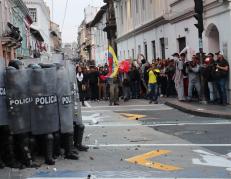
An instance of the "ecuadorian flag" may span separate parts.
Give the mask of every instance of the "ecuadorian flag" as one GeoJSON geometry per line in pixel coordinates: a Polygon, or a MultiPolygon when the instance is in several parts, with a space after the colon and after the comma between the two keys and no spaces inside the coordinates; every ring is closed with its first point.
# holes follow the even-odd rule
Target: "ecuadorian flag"
{"type": "Polygon", "coordinates": [[[109,74],[107,76],[112,78],[117,76],[119,69],[119,65],[117,57],[114,50],[110,45],[108,51],[108,56],[109,70],[109,74]]]}

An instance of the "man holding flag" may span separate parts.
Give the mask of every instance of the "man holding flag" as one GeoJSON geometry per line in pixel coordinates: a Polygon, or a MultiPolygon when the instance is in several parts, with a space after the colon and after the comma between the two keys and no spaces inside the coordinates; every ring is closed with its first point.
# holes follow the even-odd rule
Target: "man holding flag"
{"type": "Polygon", "coordinates": [[[118,75],[119,67],[118,60],[113,48],[110,45],[108,51],[108,56],[109,70],[108,79],[107,79],[110,86],[110,101],[109,105],[112,106],[113,104],[116,105],[120,105],[118,104],[119,98],[119,80],[118,75]]]}

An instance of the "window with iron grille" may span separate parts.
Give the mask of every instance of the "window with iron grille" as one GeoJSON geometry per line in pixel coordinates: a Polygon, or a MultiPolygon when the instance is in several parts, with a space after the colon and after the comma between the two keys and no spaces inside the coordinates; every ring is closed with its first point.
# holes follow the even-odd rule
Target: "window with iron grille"
{"type": "Polygon", "coordinates": [[[33,21],[33,22],[37,22],[37,9],[35,8],[29,8],[29,12],[31,17],[33,21]]]}

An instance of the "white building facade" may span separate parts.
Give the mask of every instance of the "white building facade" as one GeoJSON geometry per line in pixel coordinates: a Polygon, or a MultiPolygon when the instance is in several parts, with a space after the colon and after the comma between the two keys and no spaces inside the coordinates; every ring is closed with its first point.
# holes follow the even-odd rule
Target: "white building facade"
{"type": "MultiPolygon", "coordinates": [[[[197,52],[199,51],[198,32],[197,28],[193,25],[197,23],[194,17],[194,0],[121,0],[119,1],[115,1],[116,17],[117,21],[117,41],[118,55],[120,60],[128,58],[136,59],[138,54],[143,53],[150,63],[152,59],[160,58],[162,59],[169,58],[175,52],[179,52],[186,46],[197,52]]],[[[227,0],[204,0],[204,27],[203,40],[204,52],[210,52],[214,53],[220,50],[223,51],[225,57],[231,65],[231,37],[231,12],[231,2],[227,0]]],[[[231,87],[229,84],[229,90],[231,87]]]]}
{"type": "Polygon", "coordinates": [[[51,49],[50,46],[51,46],[50,41],[50,11],[48,7],[45,3],[44,0],[23,0],[29,10],[31,18],[32,18],[33,22],[34,23],[30,27],[40,32],[42,37],[44,40],[43,44],[41,44],[44,48],[44,52],[43,50],[42,55],[45,58],[50,58],[51,49]]]}
{"type": "MultiPolygon", "coordinates": [[[[194,14],[194,0],[121,0],[115,2],[118,33],[117,35],[118,51],[119,59],[131,58],[135,59],[140,52],[145,55],[149,61],[155,58],[169,58],[173,52],[177,52],[182,51],[183,47],[187,46],[193,49],[197,52],[199,48],[198,39],[198,33],[197,29],[194,25],[196,21],[193,16],[194,14]]],[[[203,35],[204,43],[203,42],[205,52],[210,52],[214,53],[220,50],[222,50],[227,58],[231,58],[231,47],[231,39],[227,38],[231,35],[230,26],[231,28],[231,18],[230,3],[229,1],[215,0],[204,0],[204,24],[205,30],[203,35]]]]}
{"type": "Polygon", "coordinates": [[[95,17],[99,9],[100,8],[96,7],[89,5],[84,10],[84,19],[78,28],[78,50],[79,58],[85,62],[90,61],[95,63],[95,57],[96,59],[95,52],[95,45],[94,30],[95,29],[91,28],[91,23],[95,17]]]}
{"type": "Polygon", "coordinates": [[[102,30],[105,28],[106,22],[106,12],[105,10],[106,6],[101,6],[103,7],[99,10],[91,24],[91,31],[93,35],[94,43],[93,47],[92,47],[95,59],[95,63],[98,67],[98,65],[104,65],[106,62],[107,64],[108,50],[108,44],[107,33],[102,30]]]}

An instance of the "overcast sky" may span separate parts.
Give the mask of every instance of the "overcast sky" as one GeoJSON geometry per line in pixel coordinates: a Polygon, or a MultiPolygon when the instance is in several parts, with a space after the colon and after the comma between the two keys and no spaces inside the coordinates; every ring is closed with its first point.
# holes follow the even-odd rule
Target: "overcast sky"
{"type": "MultiPolygon", "coordinates": [[[[77,28],[80,24],[82,21],[84,17],[84,8],[91,4],[95,6],[99,6],[99,7],[104,4],[102,0],[68,0],[68,4],[67,12],[64,25],[63,30],[62,29],[63,20],[64,16],[66,2],[67,0],[53,0],[54,7],[53,10],[54,14],[52,20],[60,25],[60,27],[62,31],[62,35],[63,42],[71,42],[76,41],[77,37],[77,28]]],[[[52,17],[52,0],[45,0],[46,4],[47,3],[50,8],[51,14],[51,19],[52,17]]]]}

